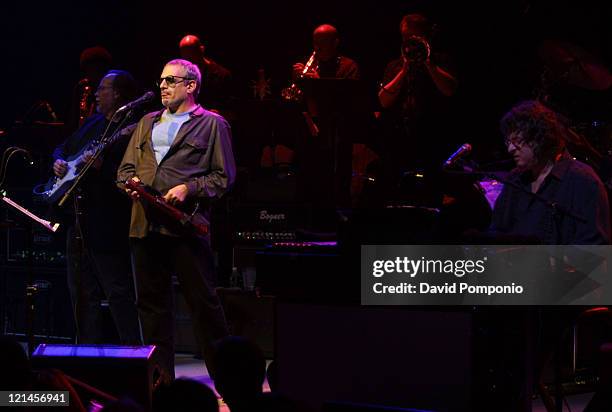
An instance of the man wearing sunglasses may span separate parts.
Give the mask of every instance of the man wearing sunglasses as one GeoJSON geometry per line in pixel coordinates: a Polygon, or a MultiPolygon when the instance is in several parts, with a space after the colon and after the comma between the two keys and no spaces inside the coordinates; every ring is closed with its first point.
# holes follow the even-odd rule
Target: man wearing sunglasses
{"type": "MultiPolygon", "coordinates": [[[[231,187],[236,174],[231,142],[231,130],[226,120],[219,115],[206,110],[196,103],[201,84],[201,76],[197,65],[177,58],[165,65],[158,83],[164,110],[145,115],[139,123],[132,137],[118,171],[118,181],[124,182],[130,179],[137,179],[163,194],[166,201],[188,212],[208,220],[209,206],[213,200],[220,197],[231,187]]],[[[174,379],[174,321],[171,276],[176,274],[191,312],[197,339],[209,372],[214,377],[214,368],[211,361],[213,342],[227,335],[225,317],[214,287],[214,269],[209,237],[187,233],[170,224],[156,220],[145,212],[145,206],[135,192],[131,192],[133,199],[132,216],[129,234],[137,295],[137,303],[145,343],[158,345],[163,380],[168,381],[174,379]]]]}

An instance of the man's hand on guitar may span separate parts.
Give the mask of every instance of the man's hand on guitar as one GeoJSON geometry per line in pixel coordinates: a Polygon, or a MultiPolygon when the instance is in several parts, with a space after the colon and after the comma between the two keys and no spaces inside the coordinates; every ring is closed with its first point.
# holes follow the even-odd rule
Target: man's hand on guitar
{"type": "Polygon", "coordinates": [[[58,159],[54,162],[53,167],[53,171],[56,176],[60,178],[62,178],[67,172],[67,162],[61,159],[58,159]]]}
{"type": "Polygon", "coordinates": [[[170,203],[174,205],[183,203],[187,197],[188,193],[188,188],[185,184],[181,184],[172,188],[164,195],[164,199],[170,203]]]}
{"type": "MultiPolygon", "coordinates": [[[[139,200],[140,196],[139,196],[138,192],[137,192],[126,187],[125,190],[128,195],[134,200],[139,200]]],[[[135,176],[130,179],[130,180],[136,183],[140,183],[140,179],[136,176],[135,176]]]]}
{"type": "MultiPolygon", "coordinates": [[[[92,150],[88,150],[83,153],[79,160],[79,168],[91,161],[96,152],[92,150]]],[[[102,157],[98,157],[92,165],[94,169],[98,170],[101,168],[102,164],[102,157]]]]}

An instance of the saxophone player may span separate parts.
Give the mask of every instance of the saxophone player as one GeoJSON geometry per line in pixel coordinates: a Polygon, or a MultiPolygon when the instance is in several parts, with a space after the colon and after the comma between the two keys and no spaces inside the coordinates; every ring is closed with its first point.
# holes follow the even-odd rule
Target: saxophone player
{"type": "MultiPolygon", "coordinates": [[[[333,25],[324,24],[317,27],[313,33],[313,51],[309,58],[292,66],[292,82],[290,86],[282,90],[281,97],[285,102],[304,103],[300,108],[301,112],[299,123],[306,125],[308,135],[314,137],[319,135],[321,131],[317,122],[318,111],[316,105],[311,101],[304,99],[301,80],[306,79],[332,78],[358,80],[360,76],[359,65],[353,60],[339,54],[339,47],[340,41],[337,29],[333,25]]],[[[292,163],[297,147],[303,139],[297,136],[293,142],[288,139],[276,142],[271,146],[264,147],[261,163],[263,165],[270,166],[275,163],[292,163]]],[[[293,116],[289,115],[291,126],[287,125],[279,135],[293,135],[290,131],[296,129],[292,123],[297,119],[293,116]]]]}
{"type": "Polygon", "coordinates": [[[315,213],[321,216],[314,225],[319,225],[318,229],[325,229],[332,226],[335,216],[328,212],[338,206],[344,206],[350,203],[351,150],[354,133],[352,128],[356,123],[350,115],[334,116],[333,109],[325,105],[322,96],[326,93],[336,94],[337,101],[344,105],[344,96],[336,92],[347,93],[346,89],[330,87],[332,83],[318,80],[337,79],[356,81],[360,79],[360,70],[358,64],[353,60],[340,54],[339,50],[340,40],[337,28],[329,24],[322,24],[315,29],[312,35],[313,53],[306,63],[297,63],[293,65],[293,79],[298,89],[304,86],[299,79],[312,79],[311,85],[316,92],[302,96],[301,91],[288,95],[297,95],[304,105],[300,106],[303,127],[299,128],[300,134],[296,140],[296,163],[298,171],[297,177],[300,195],[311,205],[315,213]]]}
{"type": "MultiPolygon", "coordinates": [[[[339,47],[340,41],[337,29],[333,26],[328,24],[324,24],[317,27],[313,33],[313,48],[316,55],[316,63],[302,76],[308,78],[327,78],[350,79],[356,80],[360,78],[360,72],[357,63],[353,60],[339,54],[339,47]]],[[[297,63],[293,65],[293,73],[294,79],[298,78],[302,73],[304,69],[304,63],[297,63]]]]}

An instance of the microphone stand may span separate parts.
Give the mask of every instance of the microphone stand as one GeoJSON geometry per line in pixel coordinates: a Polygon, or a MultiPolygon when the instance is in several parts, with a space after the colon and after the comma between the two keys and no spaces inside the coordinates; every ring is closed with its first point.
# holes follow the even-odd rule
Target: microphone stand
{"type": "Polygon", "coordinates": [[[101,156],[107,143],[112,142],[117,133],[121,131],[126,122],[132,115],[134,111],[133,109],[126,111],[121,121],[119,121],[111,134],[109,132],[116,117],[125,111],[117,109],[114,113],[102,135],[99,139],[99,146],[95,149],[95,153],[81,168],[70,186],[59,201],[57,206],[62,207],[72,196],[74,209],[74,223],[72,229],[67,231],[68,242],[72,244],[73,252],[76,257],[73,268],[76,286],[76,292],[77,296],[75,300],[73,309],[75,318],[75,324],[76,330],[75,332],[77,344],[81,338],[81,328],[83,321],[81,306],[85,300],[83,285],[83,266],[89,262],[86,256],[86,247],[82,227],[82,219],[84,214],[83,205],[83,198],[81,190],[80,183],[89,170],[101,156]]]}
{"type": "Polygon", "coordinates": [[[54,234],[59,228],[59,223],[52,223],[43,219],[11,199],[6,195],[6,191],[1,188],[5,178],[9,160],[16,153],[25,153],[28,158],[29,154],[25,149],[14,147],[9,147],[4,153],[0,167],[2,171],[2,179],[0,182],[0,200],[29,218],[29,236],[26,237],[27,241],[27,252],[29,252],[27,262],[26,304],[26,335],[28,343],[28,353],[31,355],[34,350],[34,339],[33,326],[36,308],[34,298],[38,290],[36,285],[33,280],[33,254],[32,247],[34,232],[34,222],[39,224],[54,234]]]}
{"type": "MultiPolygon", "coordinates": [[[[88,171],[102,155],[103,149],[101,150],[96,149],[95,153],[93,155],[82,167],[77,176],[58,203],[58,207],[62,207],[75,190],[88,171]]],[[[108,136],[110,128],[116,116],[122,112],[118,109],[114,113],[109,122],[109,123],[100,139],[100,144],[105,144],[107,140],[112,140],[116,133],[120,132],[128,119],[132,116],[133,110],[128,110],[122,120],[116,126],[112,135],[108,136]]]]}

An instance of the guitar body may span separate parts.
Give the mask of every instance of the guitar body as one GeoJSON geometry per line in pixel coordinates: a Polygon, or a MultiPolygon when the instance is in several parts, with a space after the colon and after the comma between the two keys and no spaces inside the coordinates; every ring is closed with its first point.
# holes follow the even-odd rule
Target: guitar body
{"type": "Polygon", "coordinates": [[[78,153],[70,157],[66,160],[67,164],[67,173],[61,178],[53,175],[46,184],[37,186],[34,190],[34,194],[44,201],[50,204],[55,204],[61,199],[72,186],[76,179],[79,179],[81,172],[89,166],[112,145],[121,139],[128,139],[137,125],[137,123],[133,123],[132,125],[121,128],[108,138],[104,138],[100,141],[93,141],[88,144],[78,153]],[[84,154],[88,151],[92,152],[92,160],[88,161],[84,160],[84,154]]]}
{"type": "Polygon", "coordinates": [[[50,204],[58,202],[72,185],[79,174],[79,170],[84,163],[82,157],[85,152],[90,149],[89,144],[82,151],[66,160],[67,164],[67,170],[65,175],[60,178],[54,175],[49,180],[43,187],[43,191],[35,193],[44,201],[50,204]]]}

